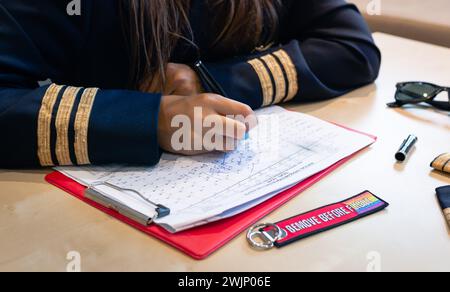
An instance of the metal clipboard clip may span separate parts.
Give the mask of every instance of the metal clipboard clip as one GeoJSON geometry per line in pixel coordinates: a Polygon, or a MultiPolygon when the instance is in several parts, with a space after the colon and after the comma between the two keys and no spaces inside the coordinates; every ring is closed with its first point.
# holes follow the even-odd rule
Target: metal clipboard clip
{"type": "Polygon", "coordinates": [[[170,209],[162,205],[154,203],[137,191],[130,189],[122,188],[107,182],[100,182],[89,185],[85,192],[85,198],[95,202],[101,205],[106,208],[111,209],[130,219],[134,220],[142,225],[147,226],[151,225],[156,219],[162,218],[170,215],[170,209]],[[135,194],[147,203],[154,208],[154,214],[148,215],[149,214],[144,214],[129,207],[120,202],[119,202],[100,193],[100,192],[94,189],[99,186],[106,186],[121,192],[131,192],[135,194]]]}

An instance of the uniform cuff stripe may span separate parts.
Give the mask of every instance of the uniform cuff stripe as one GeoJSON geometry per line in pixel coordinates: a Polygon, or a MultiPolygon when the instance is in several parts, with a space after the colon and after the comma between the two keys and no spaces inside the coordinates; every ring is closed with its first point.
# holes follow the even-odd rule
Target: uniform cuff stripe
{"type": "Polygon", "coordinates": [[[89,157],[88,144],[88,131],[90,118],[93,106],[98,89],[96,88],[87,88],[84,92],[81,98],[78,108],[75,120],[74,128],[75,132],[75,153],[78,165],[87,165],[91,164],[89,157]]]}
{"type": "Polygon", "coordinates": [[[433,161],[431,166],[435,169],[439,171],[442,171],[450,173],[450,153],[446,153],[448,154],[443,154],[438,157],[433,161]]]}
{"type": "Polygon", "coordinates": [[[299,83],[297,70],[290,56],[282,49],[271,54],[268,54],[262,57],[247,61],[253,68],[259,77],[263,94],[263,106],[268,106],[274,104],[278,104],[282,102],[286,102],[291,100],[298,94],[299,88],[299,83]]]}
{"type": "Polygon", "coordinates": [[[69,125],[71,114],[73,110],[75,99],[81,88],[72,87],[68,87],[65,91],[61,101],[56,119],[56,125],[57,137],[55,150],[59,165],[63,165],[67,166],[74,165],[70,157],[69,130],[69,125]]]}
{"type": "Polygon", "coordinates": [[[261,58],[267,65],[273,77],[275,84],[276,91],[275,97],[273,102],[274,104],[278,104],[282,102],[285,98],[287,95],[287,84],[285,78],[285,76],[283,70],[274,56],[270,55],[267,55],[261,58]]]}
{"type": "Polygon", "coordinates": [[[263,94],[263,102],[262,106],[268,106],[272,104],[272,102],[274,94],[274,89],[270,74],[269,73],[264,64],[261,60],[257,59],[255,59],[248,62],[253,68],[257,74],[260,80],[261,85],[263,94]]]}
{"type": "Polygon", "coordinates": [[[449,224],[450,224],[450,208],[448,208],[444,210],[444,214],[446,219],[449,224]]]}
{"type": "Polygon", "coordinates": [[[42,100],[42,101],[38,117],[38,127],[37,131],[38,147],[38,156],[41,166],[45,167],[54,166],[51,149],[51,130],[52,114],[59,94],[63,87],[58,85],[52,84],[47,90],[42,100]]]}
{"type": "Polygon", "coordinates": [[[288,94],[285,100],[286,102],[291,100],[297,95],[299,90],[298,75],[296,68],[292,60],[288,54],[283,50],[276,51],[273,55],[277,56],[283,65],[284,68],[287,75],[289,87],[288,92],[288,94]]]}

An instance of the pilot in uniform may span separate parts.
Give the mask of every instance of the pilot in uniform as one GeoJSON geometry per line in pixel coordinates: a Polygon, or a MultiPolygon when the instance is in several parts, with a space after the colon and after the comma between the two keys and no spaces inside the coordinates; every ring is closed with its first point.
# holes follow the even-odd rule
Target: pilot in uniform
{"type": "MultiPolygon", "coordinates": [[[[141,92],[130,86],[130,65],[127,39],[122,26],[119,0],[81,0],[81,15],[68,16],[67,6],[70,1],[52,0],[0,0],[0,168],[32,168],[75,165],[100,165],[109,164],[156,165],[162,153],[157,140],[158,118],[161,94],[141,92]],[[51,80],[50,84],[42,85],[43,80],[51,80]]],[[[374,81],[378,75],[381,57],[365,22],[355,6],[343,0],[284,0],[276,41],[262,48],[237,53],[216,55],[207,49],[211,38],[208,34],[208,11],[205,0],[192,0],[189,16],[197,48],[181,43],[173,53],[173,63],[193,64],[199,56],[210,73],[231,99],[250,105],[253,109],[293,101],[317,101],[336,97],[374,81]]]]}

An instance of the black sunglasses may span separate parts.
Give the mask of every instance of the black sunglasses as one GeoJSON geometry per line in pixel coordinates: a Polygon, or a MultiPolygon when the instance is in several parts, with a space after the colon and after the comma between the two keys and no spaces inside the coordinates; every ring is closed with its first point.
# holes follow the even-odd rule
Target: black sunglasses
{"type": "Polygon", "coordinates": [[[394,103],[389,103],[388,106],[392,108],[396,108],[401,107],[405,105],[412,104],[426,103],[436,108],[441,110],[450,111],[450,87],[442,87],[434,84],[422,82],[405,82],[396,84],[397,90],[394,103]],[[448,102],[444,101],[435,101],[436,97],[443,92],[447,92],[449,100],[448,102]]]}

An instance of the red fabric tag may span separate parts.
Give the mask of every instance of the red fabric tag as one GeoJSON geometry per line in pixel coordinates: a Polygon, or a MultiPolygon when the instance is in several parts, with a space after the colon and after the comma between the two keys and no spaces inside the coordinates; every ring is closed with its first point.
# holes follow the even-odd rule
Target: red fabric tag
{"type": "Polygon", "coordinates": [[[275,246],[282,247],[296,241],[343,225],[378,212],[388,207],[389,204],[368,191],[366,191],[358,195],[344,201],[317,209],[291,218],[275,224],[283,230],[283,237],[275,243],[275,246]]]}

